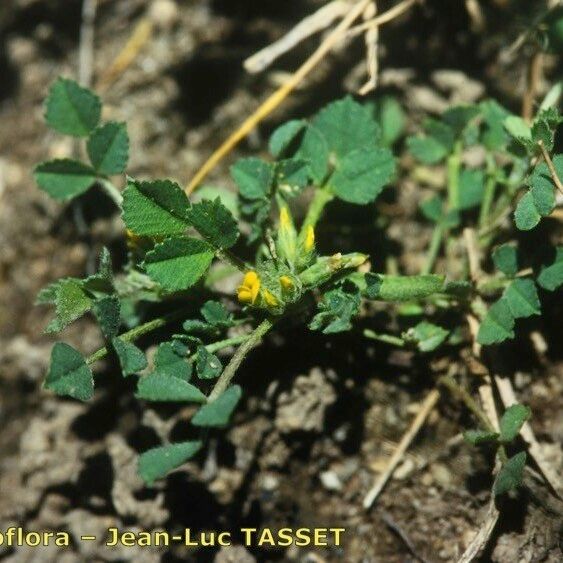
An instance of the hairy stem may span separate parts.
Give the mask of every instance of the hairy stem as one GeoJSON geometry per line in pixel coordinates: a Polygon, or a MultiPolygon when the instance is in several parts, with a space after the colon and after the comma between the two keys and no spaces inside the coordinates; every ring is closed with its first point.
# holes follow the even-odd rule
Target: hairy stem
{"type": "MultiPolygon", "coordinates": [[[[167,315],[151,320],[120,335],[118,337],[127,342],[132,342],[144,335],[164,326],[181,318],[186,314],[188,314],[190,310],[186,309],[182,309],[167,315]]],[[[104,358],[108,355],[109,351],[108,347],[102,347],[87,358],[86,363],[90,365],[104,358]]]]}
{"type": "Polygon", "coordinates": [[[442,243],[442,239],[444,234],[444,227],[439,223],[437,223],[434,228],[427,255],[425,264],[421,272],[423,274],[428,274],[432,271],[440,249],[442,243]]]}
{"type": "Polygon", "coordinates": [[[216,383],[208,398],[208,402],[212,402],[226,390],[241,364],[250,350],[258,345],[263,336],[272,328],[273,322],[269,319],[264,319],[248,337],[248,339],[238,348],[216,383]]]}
{"type": "Polygon", "coordinates": [[[247,341],[252,335],[252,333],[235,336],[219,341],[206,345],[205,347],[208,352],[213,353],[222,349],[241,344],[247,341]]]}
{"type": "Polygon", "coordinates": [[[315,191],[313,199],[310,204],[302,227],[302,234],[308,226],[312,226],[314,228],[320,219],[325,207],[335,196],[326,188],[320,188],[315,191]]]}
{"type": "Polygon", "coordinates": [[[369,329],[365,329],[363,334],[366,338],[378,341],[399,347],[405,347],[405,341],[401,338],[393,335],[387,334],[383,334],[377,333],[369,329]]]}
{"type": "Polygon", "coordinates": [[[487,176],[483,198],[480,209],[479,218],[479,228],[482,229],[487,225],[493,202],[495,193],[496,183],[495,164],[492,156],[489,152],[487,155],[487,176]]]}
{"type": "Polygon", "coordinates": [[[542,155],[548,167],[550,174],[555,185],[558,190],[563,194],[563,184],[558,176],[556,169],[550,156],[546,149],[544,144],[541,139],[538,144],[542,153],[542,155]]]}
{"type": "Polygon", "coordinates": [[[112,182],[108,180],[103,178],[99,178],[98,181],[99,184],[109,197],[113,200],[117,207],[121,208],[123,200],[123,197],[120,191],[112,182]]]}
{"type": "Polygon", "coordinates": [[[461,164],[462,145],[460,141],[457,141],[454,146],[453,153],[447,158],[447,180],[448,202],[449,211],[450,210],[458,209],[460,201],[459,184],[459,179],[461,164]]]}

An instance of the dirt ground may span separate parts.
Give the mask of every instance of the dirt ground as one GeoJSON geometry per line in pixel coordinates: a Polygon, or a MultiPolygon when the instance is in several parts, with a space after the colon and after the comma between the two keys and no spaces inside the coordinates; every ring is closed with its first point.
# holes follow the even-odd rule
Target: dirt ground
{"type": "MultiPolygon", "coordinates": [[[[99,371],[99,391],[89,405],[58,399],[40,389],[54,339],[41,334],[50,313],[33,305],[38,289],[59,277],[91,273],[101,246],[108,246],[114,255],[124,257],[122,222],[98,192],[66,207],[53,202],[35,186],[30,172],[38,161],[69,154],[73,147],[44,127],[41,105],[50,82],[60,75],[76,76],[81,4],[79,0],[9,0],[0,9],[0,533],[10,526],[70,531],[74,543],[69,549],[8,547],[0,542],[0,558],[11,562],[146,561],[251,562],[255,561],[360,562],[456,561],[482,524],[490,499],[492,457],[455,439],[471,418],[446,397],[441,400],[392,479],[370,512],[362,509],[362,500],[433,383],[432,374],[442,373],[452,361],[465,373],[467,349],[424,358],[345,335],[327,338],[291,326],[271,337],[253,354],[239,375],[247,395],[230,429],[212,439],[204,457],[147,489],[136,474],[136,454],[156,444],[167,431],[181,439],[183,414],[167,408],[144,408],[135,400],[131,383],[116,377],[110,366],[99,371]],[[79,536],[112,527],[136,530],[166,529],[227,530],[241,544],[240,527],[345,527],[341,547],[272,549],[251,547],[185,549],[127,548],[108,550],[101,541],[82,543],[79,536]]],[[[185,183],[209,154],[281,79],[274,71],[251,77],[242,70],[243,59],[282,34],[322,1],[161,0],[161,10],[153,11],[155,33],[134,64],[103,94],[108,118],[126,121],[131,139],[130,176],[150,178],[169,177],[185,183]]],[[[455,10],[448,2],[431,2],[382,31],[380,91],[396,94],[413,121],[426,112],[438,112],[449,103],[498,96],[507,107],[518,109],[523,87],[523,70],[517,61],[507,66],[498,56],[502,43],[516,36],[500,8],[492,14],[487,34],[474,33],[461,1],[455,10]]],[[[563,468],[563,367],[561,341],[561,298],[553,298],[543,322],[548,334],[549,353],[536,359],[529,343],[518,341],[506,352],[517,359],[506,368],[522,401],[533,407],[533,429],[557,472],[563,468]]],[[[542,487],[535,496],[522,490],[517,499],[506,499],[497,529],[481,560],[500,562],[563,560],[561,504],[542,487]]],[[[233,188],[227,169],[236,156],[259,153],[272,128],[287,118],[307,115],[361,83],[363,65],[360,41],[324,61],[302,88],[213,172],[208,183],[233,188]]],[[[384,259],[397,246],[399,262],[406,271],[417,270],[430,233],[410,218],[421,195],[408,178],[396,190],[403,218],[392,226],[381,248],[378,240],[365,242],[366,249],[384,259]]],[[[99,76],[123,46],[149,2],[141,0],[99,1],[96,28],[95,76],[99,76]]],[[[88,354],[102,344],[96,328],[87,318],[69,327],[60,337],[88,354]]],[[[278,72],[295,68],[316,43],[311,40],[279,62],[278,72]]],[[[319,243],[329,249],[338,242],[329,230],[318,232],[319,243]]]]}

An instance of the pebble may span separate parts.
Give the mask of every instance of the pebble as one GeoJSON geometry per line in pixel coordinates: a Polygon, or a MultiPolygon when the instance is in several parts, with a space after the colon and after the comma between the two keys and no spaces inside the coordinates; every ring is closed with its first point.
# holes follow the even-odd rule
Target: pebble
{"type": "Polygon", "coordinates": [[[320,479],[323,486],[328,490],[334,491],[338,491],[342,490],[343,485],[338,476],[334,471],[326,471],[320,474],[320,479]]]}
{"type": "Polygon", "coordinates": [[[179,13],[178,8],[175,2],[171,0],[155,0],[151,5],[149,9],[149,16],[152,22],[158,27],[165,29],[170,29],[176,24],[179,18],[179,13]]]}

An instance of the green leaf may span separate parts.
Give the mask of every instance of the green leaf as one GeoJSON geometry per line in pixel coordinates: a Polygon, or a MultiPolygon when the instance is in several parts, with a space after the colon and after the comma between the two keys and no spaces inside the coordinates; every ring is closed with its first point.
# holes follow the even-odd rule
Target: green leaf
{"type": "Polygon", "coordinates": [[[540,314],[540,304],[535,283],[532,280],[519,278],[512,281],[510,285],[505,290],[501,299],[506,302],[514,318],[523,318],[540,314]]]}
{"type": "Polygon", "coordinates": [[[113,274],[111,256],[107,248],[103,247],[100,255],[98,271],[94,274],[89,276],[82,281],[83,288],[89,292],[97,296],[101,294],[112,294],[114,291],[113,274]]]}
{"type": "Polygon", "coordinates": [[[150,486],[156,480],[165,477],[168,473],[182,465],[196,454],[202,448],[202,441],[185,441],[154,448],[145,452],[139,457],[138,472],[142,479],[150,486]]]}
{"type": "Polygon", "coordinates": [[[308,163],[313,180],[319,185],[323,182],[328,172],[329,154],[329,149],[327,141],[321,132],[310,124],[305,131],[298,150],[295,155],[296,158],[303,160],[308,163]]]}
{"type": "Polygon", "coordinates": [[[213,301],[209,300],[201,307],[201,314],[207,322],[215,327],[223,328],[231,326],[233,323],[233,315],[227,310],[223,304],[217,301],[213,301]]]}
{"type": "Polygon", "coordinates": [[[518,270],[517,257],[517,250],[513,245],[505,244],[496,248],[492,253],[492,257],[495,267],[509,277],[515,276],[518,270]]]}
{"type": "Polygon", "coordinates": [[[367,298],[388,301],[408,301],[422,299],[444,291],[444,277],[436,275],[397,276],[373,274],[366,274],[365,278],[366,282],[366,289],[365,293],[367,298]]]}
{"type": "Polygon", "coordinates": [[[164,342],[159,345],[154,359],[155,369],[155,374],[182,379],[186,382],[190,380],[192,373],[192,366],[186,359],[184,355],[180,354],[175,348],[172,342],[164,342]]]}
{"type": "Polygon", "coordinates": [[[514,338],[514,318],[508,305],[504,299],[500,299],[492,305],[480,325],[477,336],[477,340],[480,344],[487,345],[503,342],[504,340],[514,338]]]}
{"type": "Polygon", "coordinates": [[[120,323],[120,303],[119,298],[115,295],[111,295],[95,300],[92,306],[92,310],[100,326],[103,335],[105,339],[110,340],[117,335],[120,323]]]}
{"type": "Polygon", "coordinates": [[[63,201],[69,200],[78,196],[87,191],[96,181],[96,173],[92,168],[80,162],[68,159],[59,159],[39,164],[35,169],[34,177],[40,188],[56,200],[63,201]]]}
{"type": "Polygon", "coordinates": [[[51,86],[46,103],[46,112],[45,117],[48,125],[52,128],[61,133],[77,137],[85,137],[95,128],[99,121],[101,113],[101,101],[94,93],[87,89],[80,87],[75,81],[59,78],[51,86]]]}
{"type": "Polygon", "coordinates": [[[385,148],[365,148],[352,151],[342,158],[337,169],[330,179],[329,183],[337,197],[348,202],[358,204],[366,204],[375,200],[386,184],[390,182],[395,173],[395,161],[391,152],[385,148]]]}
{"type": "Polygon", "coordinates": [[[136,397],[150,401],[161,402],[187,402],[206,403],[206,397],[198,388],[184,380],[177,377],[155,373],[140,378],[138,382],[136,397]]]}
{"type": "Polygon", "coordinates": [[[440,346],[445,341],[449,334],[449,331],[437,325],[426,321],[422,321],[408,331],[405,336],[409,340],[413,341],[421,352],[429,352],[434,350],[440,346]]]}
{"type": "Polygon", "coordinates": [[[176,183],[166,180],[160,180],[149,182],[142,182],[129,179],[128,184],[123,193],[123,219],[128,229],[138,235],[153,236],[182,234],[190,226],[186,218],[186,214],[190,206],[189,200],[183,191],[176,183]]]}
{"type": "Polygon", "coordinates": [[[505,120],[510,114],[508,111],[494,100],[486,100],[480,104],[481,110],[483,114],[483,121],[482,143],[490,150],[499,150],[507,145],[508,140],[508,136],[503,124],[505,120]]]}
{"type": "Polygon", "coordinates": [[[563,284],[563,246],[561,246],[556,248],[556,256],[554,262],[549,266],[543,266],[537,280],[539,285],[543,288],[549,291],[553,291],[563,284]]]}
{"type": "Polygon", "coordinates": [[[224,188],[205,185],[197,189],[197,191],[191,196],[191,201],[195,203],[199,202],[205,199],[212,200],[219,198],[221,202],[231,213],[235,219],[239,218],[238,198],[237,194],[224,188]]]}
{"type": "Polygon", "coordinates": [[[485,180],[483,171],[476,169],[463,169],[460,174],[459,179],[459,209],[464,210],[470,209],[479,205],[483,198],[485,186],[485,180]]]}
{"type": "Polygon", "coordinates": [[[306,122],[303,120],[290,120],[277,128],[272,134],[269,141],[269,151],[275,158],[279,158],[283,156],[285,152],[294,140],[303,130],[306,126],[306,122]]]}
{"type": "Polygon", "coordinates": [[[374,148],[381,138],[381,132],[370,110],[355,101],[349,96],[343,99],[334,102],[328,105],[319,112],[312,121],[312,125],[318,130],[328,143],[329,151],[335,154],[338,159],[342,159],[351,152],[358,149],[374,148]]]}
{"type": "Polygon", "coordinates": [[[274,169],[273,165],[261,159],[252,157],[238,160],[230,169],[233,178],[239,189],[239,192],[242,197],[252,200],[265,198],[269,195],[274,175],[274,169]]]}
{"type": "Polygon", "coordinates": [[[53,391],[58,395],[71,397],[83,401],[91,399],[94,393],[94,384],[92,372],[86,364],[84,359],[80,353],[72,347],[64,343],[58,343],[55,344],[52,350],[49,370],[44,383],[45,388],[53,391]]]}
{"type": "MultiPolygon", "coordinates": [[[[555,186],[548,168],[546,162],[540,162],[534,169],[527,182],[531,189],[535,204],[538,211],[542,216],[546,216],[551,213],[555,205],[555,186]]],[[[553,164],[557,174],[561,178],[563,178],[563,155],[560,154],[553,157],[553,164]]]]}
{"type": "Polygon", "coordinates": [[[234,218],[230,212],[221,202],[218,197],[214,201],[204,200],[191,206],[186,214],[187,221],[212,245],[217,248],[229,248],[235,244],[239,235],[237,224],[234,218]]]}
{"type": "Polygon", "coordinates": [[[531,417],[531,409],[525,405],[515,404],[506,409],[500,421],[500,441],[507,443],[513,441],[518,435],[522,426],[531,417]]]}
{"type": "Polygon", "coordinates": [[[124,377],[137,373],[145,369],[148,364],[143,351],[133,344],[115,336],[112,340],[112,344],[118,358],[121,368],[124,377]]]}
{"type": "Polygon", "coordinates": [[[109,122],[95,129],[91,134],[88,140],[87,147],[87,151],[91,162],[96,171],[100,174],[105,175],[121,174],[126,168],[129,156],[129,139],[125,123],[109,122]]]}
{"type": "Polygon", "coordinates": [[[287,159],[278,162],[276,165],[275,178],[276,185],[282,194],[287,197],[294,197],[309,183],[310,173],[310,169],[309,165],[306,161],[299,159],[287,159]]]}
{"type": "Polygon", "coordinates": [[[242,391],[239,385],[233,385],[226,390],[213,401],[203,406],[194,416],[191,421],[193,425],[203,427],[222,427],[228,424],[230,418],[242,395],[242,391]]]}
{"type": "Polygon", "coordinates": [[[428,135],[440,143],[445,149],[448,154],[453,150],[456,137],[454,130],[446,122],[431,118],[427,118],[424,122],[424,127],[428,135]]]}
{"type": "Polygon", "coordinates": [[[532,139],[534,143],[538,143],[541,141],[547,151],[551,151],[553,149],[554,141],[554,136],[552,131],[550,127],[546,121],[538,117],[533,124],[531,130],[532,139]]]}
{"type": "Polygon", "coordinates": [[[475,105],[465,104],[459,105],[450,108],[443,113],[442,118],[443,122],[449,126],[453,131],[455,136],[459,137],[463,131],[480,112],[479,107],[475,105]]]}
{"type": "Polygon", "coordinates": [[[481,444],[494,442],[499,438],[499,434],[495,432],[491,432],[484,430],[475,429],[473,430],[469,430],[463,433],[464,438],[470,445],[476,446],[481,444]]]}
{"type": "Polygon", "coordinates": [[[498,496],[518,487],[521,485],[523,477],[523,473],[527,457],[526,452],[520,452],[509,459],[502,467],[497,476],[493,485],[493,493],[498,496]]]}
{"type": "Polygon", "coordinates": [[[381,143],[385,146],[390,147],[400,138],[404,131],[406,124],[406,117],[399,102],[394,98],[389,96],[385,96],[375,101],[375,116],[381,131],[381,143]]]}
{"type": "Polygon", "coordinates": [[[72,278],[68,278],[59,281],[54,289],[54,294],[53,296],[56,309],[56,317],[49,324],[45,330],[47,333],[60,331],[89,311],[92,305],[92,300],[82,288],[81,281],[72,278]]]}
{"type": "Polygon", "coordinates": [[[513,115],[509,115],[504,121],[504,126],[506,130],[511,136],[517,140],[522,141],[531,141],[532,137],[532,133],[530,127],[521,117],[513,115]]]}
{"type": "Polygon", "coordinates": [[[441,221],[443,217],[443,210],[444,206],[441,198],[439,195],[435,195],[428,199],[427,199],[420,203],[419,207],[422,214],[425,218],[433,222],[437,223],[441,221]]]}
{"type": "Polygon", "coordinates": [[[205,346],[199,346],[197,350],[196,364],[198,376],[201,379],[213,379],[217,377],[221,374],[223,367],[221,362],[215,355],[208,352],[205,346]]]}
{"type": "Polygon", "coordinates": [[[412,136],[407,138],[407,146],[409,151],[413,156],[414,158],[423,163],[429,165],[438,163],[446,157],[448,153],[448,149],[435,138],[426,136],[412,136]]]}
{"type": "Polygon", "coordinates": [[[346,331],[352,329],[351,319],[358,313],[360,305],[360,294],[356,287],[351,284],[346,285],[326,292],[318,306],[320,312],[314,316],[309,325],[310,330],[319,330],[326,334],[331,334],[346,331]]]}
{"type": "Polygon", "coordinates": [[[531,191],[527,191],[524,195],[518,202],[514,215],[516,227],[520,230],[526,231],[532,229],[540,222],[541,216],[536,207],[531,191]]]}
{"type": "Polygon", "coordinates": [[[187,237],[177,237],[168,239],[155,246],[153,250],[147,253],[143,265],[148,275],[166,290],[171,291],[178,291],[187,289],[194,285],[206,272],[212,262],[214,255],[212,247],[204,241],[187,237]]]}

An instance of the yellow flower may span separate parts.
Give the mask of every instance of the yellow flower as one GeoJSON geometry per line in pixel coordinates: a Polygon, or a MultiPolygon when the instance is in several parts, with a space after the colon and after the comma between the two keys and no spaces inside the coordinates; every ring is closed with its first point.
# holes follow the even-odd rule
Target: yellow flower
{"type": "Polygon", "coordinates": [[[283,206],[280,210],[279,223],[280,221],[280,228],[287,228],[291,226],[291,219],[287,207],[283,206]]]}
{"type": "Polygon", "coordinates": [[[258,296],[261,283],[258,274],[254,271],[250,271],[245,274],[242,284],[237,288],[237,295],[240,302],[247,304],[254,304],[258,296]]]}
{"type": "Polygon", "coordinates": [[[310,225],[307,226],[307,227],[304,245],[304,248],[306,252],[310,252],[314,248],[315,240],[314,228],[310,225]]]}
{"type": "Polygon", "coordinates": [[[281,285],[283,290],[287,290],[288,291],[293,289],[294,287],[294,283],[292,279],[288,276],[284,275],[279,278],[280,284],[281,285]]]}
{"type": "Polygon", "coordinates": [[[278,301],[276,297],[267,289],[263,289],[262,293],[264,300],[269,307],[275,307],[278,305],[278,301]]]}

